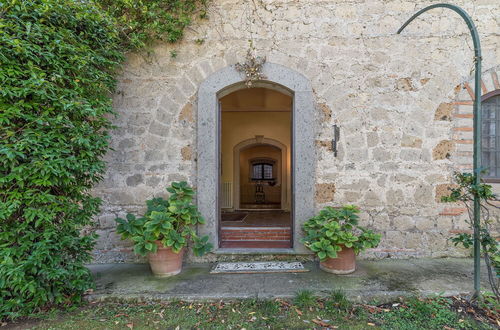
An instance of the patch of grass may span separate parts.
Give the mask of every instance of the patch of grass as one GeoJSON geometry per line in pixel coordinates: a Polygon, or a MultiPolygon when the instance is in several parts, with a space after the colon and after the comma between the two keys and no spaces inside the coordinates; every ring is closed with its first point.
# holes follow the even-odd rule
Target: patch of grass
{"type": "Polygon", "coordinates": [[[293,301],[295,305],[296,305],[301,308],[307,308],[315,306],[317,303],[317,299],[311,291],[307,290],[303,290],[298,292],[297,292],[295,297],[293,301]]]}
{"type": "Polygon", "coordinates": [[[326,300],[327,304],[327,306],[331,308],[332,310],[336,310],[340,312],[346,312],[352,309],[353,305],[347,298],[343,291],[339,290],[335,290],[330,294],[329,299],[326,300]]]}
{"type": "Polygon", "coordinates": [[[191,302],[177,301],[158,303],[146,303],[142,302],[126,303],[110,302],[89,304],[73,312],[62,312],[41,318],[26,320],[25,327],[21,323],[19,328],[48,329],[142,329],[174,329],[178,327],[185,329],[197,328],[202,329],[280,329],[284,328],[297,329],[317,329],[335,326],[341,329],[442,329],[446,327],[457,329],[488,329],[487,324],[479,324],[458,314],[451,308],[448,300],[444,298],[426,299],[411,299],[394,304],[386,304],[379,307],[361,304],[352,304],[341,291],[332,292],[327,299],[316,298],[311,292],[302,291],[291,301],[278,299],[272,300],[262,300],[248,299],[232,302],[191,302]]]}
{"type": "Polygon", "coordinates": [[[403,330],[408,329],[441,329],[445,328],[466,329],[489,329],[486,325],[483,327],[471,320],[467,319],[463,319],[455,312],[450,307],[450,300],[442,297],[432,299],[412,298],[402,303],[397,303],[392,305],[393,309],[385,313],[381,313],[376,316],[383,329],[399,329],[403,330]]]}

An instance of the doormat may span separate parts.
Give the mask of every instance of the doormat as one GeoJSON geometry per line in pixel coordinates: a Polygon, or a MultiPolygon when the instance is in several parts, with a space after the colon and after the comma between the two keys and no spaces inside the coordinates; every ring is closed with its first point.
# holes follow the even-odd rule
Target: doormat
{"type": "Polygon", "coordinates": [[[210,272],[212,274],[232,274],[241,273],[245,274],[254,273],[271,273],[292,272],[290,273],[299,272],[308,272],[309,270],[304,268],[303,264],[300,262],[221,262],[216,265],[210,272]]]}
{"type": "Polygon", "coordinates": [[[221,216],[221,220],[222,222],[243,221],[246,217],[249,214],[245,213],[222,213],[221,216]]]}

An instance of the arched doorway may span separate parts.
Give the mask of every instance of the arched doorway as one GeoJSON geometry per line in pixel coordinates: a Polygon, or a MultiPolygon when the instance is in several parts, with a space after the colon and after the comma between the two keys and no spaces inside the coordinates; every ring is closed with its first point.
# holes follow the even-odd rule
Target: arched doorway
{"type": "MultiPolygon", "coordinates": [[[[270,189],[275,191],[279,188],[279,199],[271,198],[269,203],[263,203],[265,208],[277,208],[272,204],[279,204],[278,209],[290,211],[291,195],[290,149],[284,144],[279,141],[261,136],[255,136],[257,137],[245,140],[237,144],[233,149],[233,179],[232,200],[231,207],[235,209],[246,209],[245,204],[252,204],[248,199],[242,201],[242,194],[248,195],[248,189],[242,188],[241,182],[246,180],[249,184],[252,178],[249,174],[251,166],[252,168],[257,164],[271,164],[273,176],[269,182],[265,182],[269,186],[276,188],[270,189]],[[240,173],[242,165],[248,169],[245,173],[240,173]],[[267,150],[254,150],[262,147],[269,149],[267,150]],[[241,156],[242,151],[249,154],[241,156]]],[[[276,192],[271,194],[276,197],[276,192]]],[[[264,170],[260,173],[264,174],[264,170]]]]}
{"type": "Polygon", "coordinates": [[[288,185],[291,175],[291,169],[292,103],[292,96],[288,93],[264,87],[239,89],[220,97],[220,153],[221,164],[219,201],[220,211],[220,247],[227,248],[291,248],[292,224],[290,209],[291,201],[287,198],[292,195],[292,185],[288,185]]]}
{"type": "MultiPolygon", "coordinates": [[[[314,215],[315,145],[315,109],[312,89],[308,80],[298,72],[274,63],[265,63],[262,70],[267,80],[255,82],[252,87],[277,91],[291,98],[290,146],[287,151],[290,162],[290,178],[287,184],[293,187],[289,195],[291,220],[291,247],[295,253],[308,253],[307,249],[300,243],[302,232],[302,223],[314,215]]],[[[197,201],[199,210],[206,219],[206,223],[198,228],[199,234],[208,235],[212,243],[220,248],[221,234],[220,218],[221,202],[220,179],[223,175],[221,151],[221,118],[220,99],[236,91],[247,89],[242,75],[232,65],[212,74],[199,86],[197,102],[197,201]]],[[[224,152],[224,155],[233,154],[232,150],[224,152]]],[[[256,138],[259,133],[248,138],[256,138]]]]}

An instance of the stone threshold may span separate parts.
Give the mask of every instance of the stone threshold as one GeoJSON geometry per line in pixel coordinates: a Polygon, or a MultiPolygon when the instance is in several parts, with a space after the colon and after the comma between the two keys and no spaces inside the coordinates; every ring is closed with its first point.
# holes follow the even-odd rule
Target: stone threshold
{"type": "Polygon", "coordinates": [[[221,230],[246,230],[251,231],[264,230],[262,231],[271,230],[291,230],[291,226],[281,226],[283,227],[275,226],[268,226],[270,227],[262,226],[242,226],[236,227],[238,226],[223,226],[222,225],[221,230]]]}
{"type": "Polygon", "coordinates": [[[268,255],[278,254],[301,255],[310,255],[310,253],[304,253],[298,252],[292,248],[220,248],[211,252],[217,255],[227,255],[227,254],[231,255],[235,254],[250,255],[268,255]]]}

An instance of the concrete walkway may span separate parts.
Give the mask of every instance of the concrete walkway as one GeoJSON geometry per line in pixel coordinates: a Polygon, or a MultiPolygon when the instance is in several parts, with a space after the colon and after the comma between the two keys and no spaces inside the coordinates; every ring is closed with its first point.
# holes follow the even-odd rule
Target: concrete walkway
{"type": "MultiPolygon", "coordinates": [[[[305,263],[305,267],[311,271],[304,273],[232,274],[208,274],[213,264],[185,264],[182,273],[174,277],[161,279],[151,276],[148,264],[98,264],[89,266],[96,280],[96,290],[86,298],[92,301],[110,299],[169,300],[173,299],[192,300],[208,300],[254,298],[260,299],[273,298],[292,298],[299,290],[309,290],[320,296],[327,295],[331,290],[342,289],[350,299],[357,301],[369,301],[388,302],[400,296],[417,295],[453,295],[470,292],[472,288],[472,278],[473,264],[471,259],[445,258],[447,259],[426,259],[358,261],[358,269],[351,275],[334,275],[321,271],[316,263],[305,263]]],[[[486,274],[483,266],[482,272],[483,288],[488,288],[486,274]]]]}

